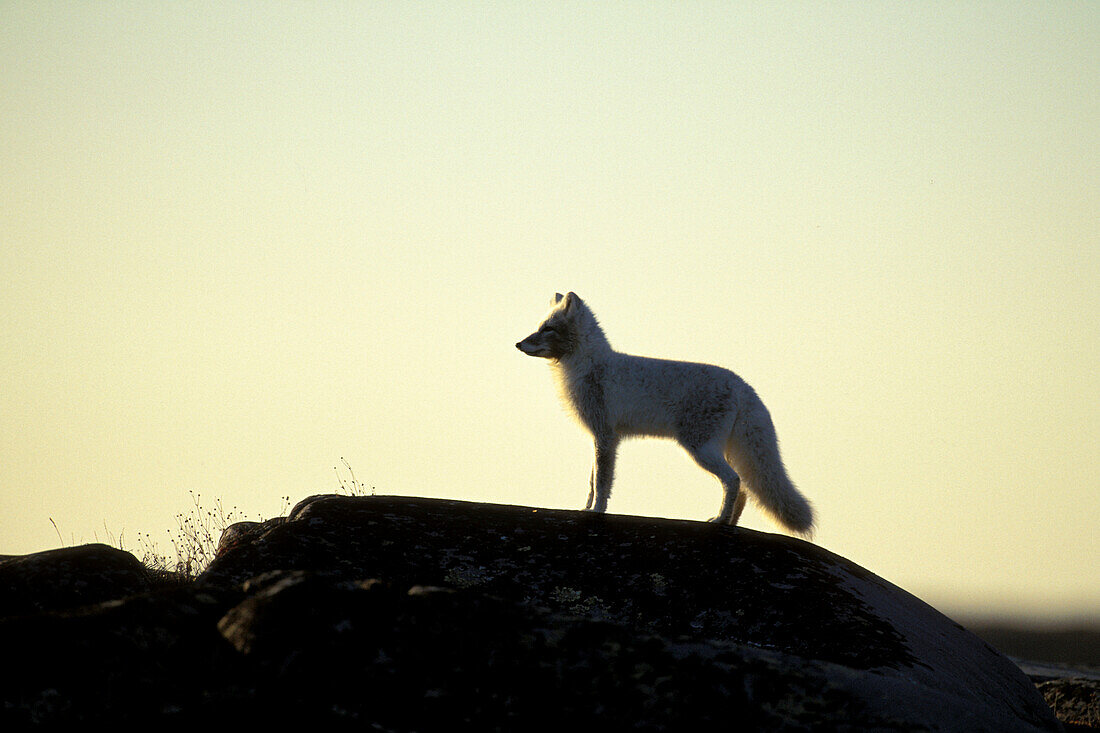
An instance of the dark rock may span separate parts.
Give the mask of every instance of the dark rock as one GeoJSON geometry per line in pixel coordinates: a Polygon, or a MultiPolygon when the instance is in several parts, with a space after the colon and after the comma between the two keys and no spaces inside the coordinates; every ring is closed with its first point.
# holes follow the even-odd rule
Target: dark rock
{"type": "MultiPolygon", "coordinates": [[[[556,730],[585,721],[604,729],[624,726],[638,730],[728,730],[735,710],[739,725],[749,729],[776,730],[850,721],[858,702],[840,685],[832,684],[826,674],[806,675],[800,660],[715,642],[686,642],[636,634],[622,625],[581,619],[509,602],[473,591],[416,586],[407,590],[379,581],[350,582],[294,570],[235,608],[218,624],[226,638],[256,663],[260,690],[290,708],[323,716],[333,708],[352,719],[370,719],[387,729],[416,730],[445,728],[464,730],[556,730]]],[[[857,713],[862,724],[894,728],[895,718],[864,709],[857,713]]]]}
{"type": "Polygon", "coordinates": [[[196,707],[212,696],[241,700],[238,691],[248,672],[237,663],[239,658],[220,636],[215,626],[227,607],[241,600],[239,590],[177,588],[148,593],[59,613],[0,618],[0,641],[4,662],[0,667],[1,729],[12,730],[10,725],[45,724],[65,726],[98,721],[152,721],[196,707]]]}
{"type": "Polygon", "coordinates": [[[23,556],[0,557],[0,617],[69,609],[123,597],[148,590],[150,586],[150,576],[144,565],[129,553],[103,544],[89,544],[80,546],[51,550],[23,556]]]}
{"type": "Polygon", "coordinates": [[[919,730],[1014,731],[1059,730],[1059,724],[1033,685],[1012,662],[930,607],[867,571],[817,546],[791,538],[701,523],[410,498],[327,496],[302,501],[284,520],[241,527],[195,583],[65,612],[0,619],[0,646],[7,653],[0,677],[3,722],[237,724],[289,723],[397,730],[555,730],[579,724],[613,730],[919,730]]]}
{"type": "Polygon", "coordinates": [[[233,523],[224,530],[220,536],[218,545],[215,551],[215,556],[221,555],[240,544],[248,541],[274,527],[283,524],[287,519],[283,517],[279,517],[260,522],[244,521],[233,523]]]}

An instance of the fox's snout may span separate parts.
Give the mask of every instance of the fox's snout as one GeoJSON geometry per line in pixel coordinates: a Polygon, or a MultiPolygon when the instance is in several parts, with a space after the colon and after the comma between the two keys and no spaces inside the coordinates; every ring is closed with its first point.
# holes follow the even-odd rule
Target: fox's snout
{"type": "Polygon", "coordinates": [[[544,339],[540,338],[537,332],[515,344],[516,348],[525,354],[530,356],[549,357],[551,352],[544,339]]]}
{"type": "Polygon", "coordinates": [[[529,336],[528,338],[516,343],[516,348],[527,355],[535,355],[540,349],[535,344],[531,343],[531,339],[529,336]]]}

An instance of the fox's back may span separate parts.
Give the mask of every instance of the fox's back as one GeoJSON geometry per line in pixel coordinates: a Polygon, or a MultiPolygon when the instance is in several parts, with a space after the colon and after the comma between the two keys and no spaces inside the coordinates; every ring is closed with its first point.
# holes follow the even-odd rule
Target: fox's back
{"type": "Polygon", "coordinates": [[[621,435],[638,435],[675,436],[692,423],[729,419],[736,413],[739,396],[746,385],[736,374],[724,368],[709,364],[661,359],[616,353],[606,364],[604,378],[604,396],[610,422],[621,435]]]}

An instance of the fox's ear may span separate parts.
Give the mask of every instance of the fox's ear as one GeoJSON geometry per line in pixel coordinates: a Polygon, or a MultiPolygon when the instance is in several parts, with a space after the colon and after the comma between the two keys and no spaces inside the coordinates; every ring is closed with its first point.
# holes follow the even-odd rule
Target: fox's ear
{"type": "Polygon", "coordinates": [[[551,302],[551,306],[556,306],[563,298],[562,293],[555,293],[555,295],[551,302]]]}
{"type": "Polygon", "coordinates": [[[574,292],[569,291],[564,298],[565,302],[562,309],[567,312],[574,308],[576,304],[580,302],[580,298],[574,292]]]}

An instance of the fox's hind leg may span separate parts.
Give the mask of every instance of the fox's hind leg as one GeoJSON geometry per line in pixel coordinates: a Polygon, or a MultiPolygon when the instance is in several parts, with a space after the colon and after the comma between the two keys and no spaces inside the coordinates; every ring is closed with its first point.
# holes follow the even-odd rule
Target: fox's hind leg
{"type": "Polygon", "coordinates": [[[740,489],[737,494],[732,513],[728,523],[729,525],[734,526],[737,524],[745,506],[747,497],[747,493],[744,489],[740,489]]]}
{"type": "Polygon", "coordinates": [[[731,526],[736,526],[745,506],[747,495],[745,490],[736,487],[731,490],[730,486],[723,480],[724,497],[720,514],[708,521],[721,524],[727,524],[731,526]]]}
{"type": "Polygon", "coordinates": [[[593,504],[595,491],[595,475],[596,467],[594,462],[593,464],[590,476],[590,489],[586,503],[585,510],[590,510],[593,504]]]}
{"type": "Polygon", "coordinates": [[[722,447],[708,444],[700,448],[684,447],[699,466],[716,476],[722,484],[724,495],[719,515],[708,520],[720,524],[735,525],[743,510],[745,503],[745,494],[740,487],[740,478],[724,457],[722,447]]]}

